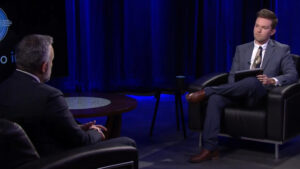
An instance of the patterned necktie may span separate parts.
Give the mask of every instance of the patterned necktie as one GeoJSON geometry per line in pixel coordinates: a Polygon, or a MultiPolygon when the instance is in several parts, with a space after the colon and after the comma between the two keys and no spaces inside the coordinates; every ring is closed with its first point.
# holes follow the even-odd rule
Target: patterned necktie
{"type": "Polygon", "coordinates": [[[262,57],[262,48],[260,45],[255,56],[254,62],[253,63],[251,67],[251,69],[253,69],[260,68],[262,57]]]}

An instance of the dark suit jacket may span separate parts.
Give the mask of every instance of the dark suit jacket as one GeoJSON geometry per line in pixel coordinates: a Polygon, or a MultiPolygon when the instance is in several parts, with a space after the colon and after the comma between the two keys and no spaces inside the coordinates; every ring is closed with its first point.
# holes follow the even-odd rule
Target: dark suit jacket
{"type": "MultiPolygon", "coordinates": [[[[270,39],[265,52],[262,65],[262,69],[264,70],[264,74],[270,77],[274,77],[278,79],[280,85],[287,85],[293,83],[297,81],[298,77],[294,62],[290,54],[290,47],[287,45],[278,42],[274,40],[270,39]]],[[[234,82],[234,76],[233,74],[237,71],[250,69],[250,65],[252,53],[254,46],[254,41],[237,46],[230,73],[229,82],[234,82]]]]}
{"type": "Polygon", "coordinates": [[[62,150],[71,148],[95,143],[100,141],[101,137],[96,130],[83,131],[75,121],[69,110],[61,91],[42,83],[37,82],[37,80],[30,76],[16,70],[11,76],[0,84],[0,118],[8,119],[19,123],[25,130],[33,142],[38,151],[41,156],[57,152],[62,150]]]}

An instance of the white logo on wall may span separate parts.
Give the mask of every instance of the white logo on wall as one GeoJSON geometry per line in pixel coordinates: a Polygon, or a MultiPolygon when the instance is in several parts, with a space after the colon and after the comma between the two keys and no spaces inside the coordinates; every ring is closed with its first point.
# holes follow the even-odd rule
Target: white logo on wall
{"type": "MultiPolygon", "coordinates": [[[[0,7],[0,42],[4,39],[8,31],[9,26],[13,23],[9,20],[8,19],[6,14],[0,7]]],[[[6,56],[1,56],[0,54],[0,65],[2,64],[6,64],[8,61],[8,57],[6,56]]],[[[11,61],[12,63],[15,62],[15,59],[13,55],[11,57],[12,60],[11,61]]]]}
{"type": "Polygon", "coordinates": [[[0,7],[0,41],[2,41],[6,35],[8,31],[9,26],[13,23],[9,20],[8,19],[6,14],[0,7]]]}

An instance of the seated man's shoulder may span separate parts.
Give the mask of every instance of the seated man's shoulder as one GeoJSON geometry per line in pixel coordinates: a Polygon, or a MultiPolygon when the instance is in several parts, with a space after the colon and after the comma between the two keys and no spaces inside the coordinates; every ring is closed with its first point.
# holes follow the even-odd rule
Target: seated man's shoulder
{"type": "MultiPolygon", "coordinates": [[[[271,39],[270,38],[269,44],[275,47],[282,48],[289,48],[289,45],[281,43],[275,40],[271,39]]],[[[237,46],[237,48],[241,49],[250,48],[248,47],[253,47],[254,45],[253,41],[246,43],[245,43],[237,46]]]]}
{"type": "Polygon", "coordinates": [[[278,47],[285,48],[289,48],[289,45],[281,43],[275,40],[271,40],[273,44],[274,45],[278,47]]]}
{"type": "Polygon", "coordinates": [[[251,42],[250,42],[238,45],[237,48],[248,48],[254,45],[253,41],[251,42]]]}
{"type": "Polygon", "coordinates": [[[39,84],[38,85],[36,89],[39,91],[37,92],[43,93],[47,95],[51,94],[51,95],[55,94],[56,95],[63,95],[61,91],[58,89],[47,84],[41,83],[39,84]]]}

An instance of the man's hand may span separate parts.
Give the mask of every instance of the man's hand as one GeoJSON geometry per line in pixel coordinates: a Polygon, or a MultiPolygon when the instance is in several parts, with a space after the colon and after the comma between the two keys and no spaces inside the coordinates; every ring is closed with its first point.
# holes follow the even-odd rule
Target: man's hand
{"type": "Polygon", "coordinates": [[[84,124],[78,125],[80,126],[82,130],[86,131],[91,129],[93,130],[97,130],[101,136],[103,140],[104,138],[105,140],[105,136],[102,131],[102,130],[107,131],[107,128],[101,125],[96,125],[96,121],[92,121],[84,124]]]}
{"type": "Polygon", "coordinates": [[[275,81],[273,78],[269,78],[265,75],[264,74],[262,75],[258,75],[256,76],[259,81],[264,85],[275,85],[276,82],[275,81]]]}

